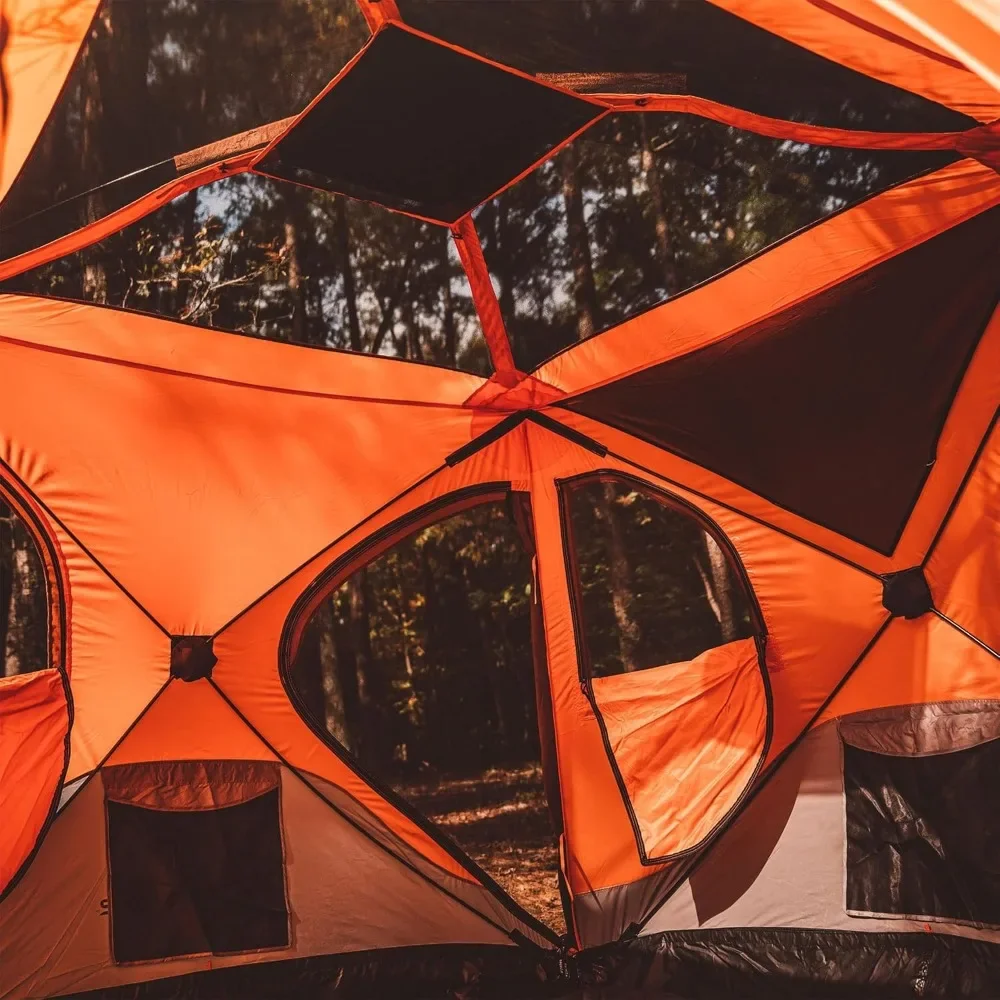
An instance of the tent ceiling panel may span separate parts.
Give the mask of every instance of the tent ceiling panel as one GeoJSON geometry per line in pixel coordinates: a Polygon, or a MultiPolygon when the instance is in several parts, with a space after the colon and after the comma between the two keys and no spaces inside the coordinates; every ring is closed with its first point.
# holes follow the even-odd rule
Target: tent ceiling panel
{"type": "MultiPolygon", "coordinates": [[[[896,17],[878,0],[844,0],[798,3],[787,0],[710,0],[717,6],[819,55],[897,88],[902,88],[983,121],[990,121],[1000,116],[1000,95],[987,83],[927,36],[896,17]]],[[[930,0],[939,16],[950,8],[958,8],[959,3],[940,3],[930,0]]]]}
{"type": "Polygon", "coordinates": [[[486,374],[492,369],[468,283],[449,230],[356,201],[260,176],[243,173],[190,191],[138,222],[84,250],[8,279],[3,289],[94,302],[157,315],[190,324],[307,346],[376,354],[486,374]]]}
{"type": "MultiPolygon", "coordinates": [[[[31,457],[31,487],[150,614],[171,634],[209,635],[290,571],[440,464],[448,453],[467,442],[472,431],[472,414],[452,406],[385,404],[283,392],[3,343],[0,374],[4,434],[13,450],[31,457]],[[92,452],[86,444],[96,440],[102,447],[92,452]]],[[[83,324],[100,323],[104,310],[86,310],[83,324]]]]}
{"type": "Polygon", "coordinates": [[[773,501],[887,555],[893,551],[934,460],[938,439],[961,379],[996,305],[1000,267],[1000,209],[995,208],[867,271],[709,347],[574,398],[566,405],[672,450],[750,488],[773,501]]]}
{"type": "Polygon", "coordinates": [[[476,212],[477,225],[519,369],[529,372],[557,352],[623,322],[742,263],[798,231],[922,173],[944,167],[957,157],[950,151],[852,149],[792,142],[766,137],[687,114],[630,112],[611,115],[587,130],[558,154],[476,212]]]}
{"type": "Polygon", "coordinates": [[[424,217],[453,223],[603,112],[602,107],[466,54],[392,24],[379,32],[359,58],[270,149],[256,168],[262,172],[362,198],[424,217]]]}
{"type": "Polygon", "coordinates": [[[175,155],[297,113],[362,46],[369,33],[354,0],[324,0],[320,3],[228,0],[194,4],[171,4],[153,0],[101,0],[93,25],[54,110],[3,204],[0,226],[4,227],[70,197],[92,190],[85,209],[88,223],[177,174],[175,155]],[[107,202],[100,186],[140,170],[126,194],[111,191],[107,202]],[[272,67],[272,72],[260,73],[261,64],[272,67]]]}
{"type": "Polygon", "coordinates": [[[944,131],[962,127],[963,116],[926,99],[833,62],[735,16],[705,0],[666,0],[642,5],[614,2],[595,6],[583,0],[497,0],[486,4],[471,0],[398,0],[399,11],[407,24],[542,78],[594,91],[634,93],[690,93],[772,117],[835,126],[902,131],[944,131]]]}

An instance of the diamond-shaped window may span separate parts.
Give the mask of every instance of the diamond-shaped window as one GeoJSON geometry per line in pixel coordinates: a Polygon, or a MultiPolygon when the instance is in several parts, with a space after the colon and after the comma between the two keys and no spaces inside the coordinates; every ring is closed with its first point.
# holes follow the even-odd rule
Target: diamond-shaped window
{"type": "Polygon", "coordinates": [[[437,221],[452,223],[522,174],[562,142],[600,115],[602,107],[392,24],[375,37],[355,64],[313,105],[290,132],[276,144],[257,168],[260,172],[377,203],[437,221]]]}

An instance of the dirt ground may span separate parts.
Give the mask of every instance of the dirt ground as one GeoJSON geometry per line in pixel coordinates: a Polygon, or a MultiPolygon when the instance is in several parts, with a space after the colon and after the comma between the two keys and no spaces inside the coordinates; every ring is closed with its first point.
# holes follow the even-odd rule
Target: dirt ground
{"type": "Polygon", "coordinates": [[[401,789],[404,796],[457,842],[500,886],[529,912],[560,934],[565,933],[566,927],[558,890],[558,850],[544,794],[540,767],[528,767],[488,771],[473,778],[441,779],[432,783],[410,784],[401,789]]]}

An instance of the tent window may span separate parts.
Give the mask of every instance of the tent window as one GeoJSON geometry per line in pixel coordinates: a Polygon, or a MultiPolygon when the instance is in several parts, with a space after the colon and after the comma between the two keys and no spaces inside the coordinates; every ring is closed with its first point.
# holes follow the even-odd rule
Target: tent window
{"type": "Polygon", "coordinates": [[[706,0],[654,0],[650,2],[567,0],[397,0],[401,14],[406,23],[508,65],[574,89],[611,93],[689,93],[772,117],[847,128],[898,131],[951,131],[975,124],[957,112],[837,64],[766,31],[706,0]]]}
{"type": "Polygon", "coordinates": [[[356,351],[423,362],[484,374],[490,371],[489,357],[472,301],[469,285],[448,230],[345,198],[262,177],[241,174],[190,191],[148,217],[93,246],[7,280],[2,289],[108,304],[210,328],[309,346],[356,351]]]}
{"type": "Polygon", "coordinates": [[[1000,925],[1000,788],[996,779],[1000,763],[1000,741],[993,740],[965,749],[913,757],[871,752],[845,743],[844,758],[847,836],[847,874],[846,905],[851,914],[939,919],[1000,925]]]}
{"type": "Polygon", "coordinates": [[[102,0],[88,36],[55,109],[3,204],[2,227],[84,192],[93,192],[59,215],[56,232],[40,227],[38,240],[32,241],[30,227],[15,250],[10,233],[0,238],[5,257],[89,223],[165,182],[175,174],[172,157],[299,112],[364,44],[368,34],[355,0],[102,0]],[[114,189],[92,189],[155,164],[155,168],[114,189]]]}
{"type": "Polygon", "coordinates": [[[611,116],[595,125],[556,156],[476,211],[476,223],[518,366],[528,372],[560,350],[607,329],[727,270],[798,230],[917,174],[945,165],[956,157],[953,153],[840,149],[771,139],[689,115],[666,113],[630,113],[611,116]]]}
{"type": "Polygon", "coordinates": [[[113,952],[116,963],[141,962],[195,954],[224,954],[288,947],[289,940],[278,788],[248,800],[220,808],[177,809],[144,807],[119,801],[107,801],[113,952]]]}
{"type": "Polygon", "coordinates": [[[2,656],[0,677],[9,677],[45,669],[50,666],[50,627],[48,607],[48,583],[43,560],[33,536],[18,513],[0,496],[0,652],[2,656]]]}
{"type": "Polygon", "coordinates": [[[593,679],[671,664],[683,664],[716,647],[754,635],[751,602],[722,545],[693,514],[630,479],[602,475],[564,483],[563,497],[584,673],[593,679]]]}
{"type": "Polygon", "coordinates": [[[600,113],[600,107],[555,89],[546,87],[401,29],[393,26],[381,32],[355,65],[277,146],[260,167],[262,171],[450,223],[475,207],[600,113]]]}
{"type": "Polygon", "coordinates": [[[340,575],[319,587],[288,663],[286,676],[295,702],[316,730],[356,761],[374,784],[403,799],[420,820],[457,845],[521,905],[555,930],[566,930],[559,897],[557,841],[546,798],[539,733],[539,718],[532,664],[532,570],[512,501],[495,495],[416,529],[345,579],[340,575]]]}

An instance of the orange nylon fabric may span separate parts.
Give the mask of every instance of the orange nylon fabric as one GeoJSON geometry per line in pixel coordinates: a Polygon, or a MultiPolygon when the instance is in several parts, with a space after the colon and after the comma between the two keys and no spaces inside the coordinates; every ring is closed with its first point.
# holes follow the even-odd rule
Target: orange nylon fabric
{"type": "MultiPolygon", "coordinates": [[[[618,469],[636,475],[695,505],[717,524],[737,550],[759,602],[768,632],[766,661],[772,690],[774,727],[768,759],[772,759],[803,729],[867,644],[886,614],[881,605],[881,581],[814,549],[639,470],[609,455],[603,458],[534,425],[525,425],[530,463],[531,486],[541,592],[545,622],[568,857],[567,876],[574,894],[619,885],[647,876],[655,869],[641,864],[631,824],[605,750],[598,722],[581,687],[573,619],[567,588],[567,576],[555,480],[590,471],[618,469]]],[[[695,843],[686,830],[677,829],[677,842],[695,843]]]]}
{"type": "Polygon", "coordinates": [[[100,0],[4,0],[0,5],[0,78],[4,85],[0,89],[0,201],[4,197],[22,167],[50,113],[93,19],[100,0]]]}
{"type": "Polygon", "coordinates": [[[206,679],[188,683],[173,679],[163,690],[106,762],[111,766],[152,761],[202,760],[276,760],[275,756],[239,717],[206,679]]]}
{"type": "Polygon", "coordinates": [[[1000,698],[1000,672],[997,659],[951,625],[931,612],[914,620],[894,619],[835,698],[817,721],[817,725],[836,717],[868,709],[933,702],[1000,698]]]}
{"type": "Polygon", "coordinates": [[[264,343],[88,306],[68,306],[0,296],[0,396],[4,432],[14,449],[29,441],[35,457],[34,491],[165,630],[173,634],[210,634],[332,541],[437,466],[472,434],[473,414],[449,403],[427,403],[427,393],[459,394],[483,380],[382,358],[322,354],[276,343],[264,343]],[[31,317],[32,344],[4,338],[30,328],[17,322],[25,308],[31,317]],[[158,367],[172,353],[194,359],[190,369],[158,367]],[[334,396],[316,383],[333,368],[332,389],[351,389],[351,396],[334,396]],[[119,362],[98,358],[109,337],[116,338],[119,362]],[[419,376],[426,383],[414,402],[399,400],[419,376]],[[358,398],[365,391],[379,392],[392,403],[358,398]],[[52,343],[74,342],[73,351],[42,345],[46,338],[52,343]]]}
{"type": "Polygon", "coordinates": [[[926,574],[937,609],[991,647],[1000,657],[1000,616],[997,612],[1000,601],[1000,409],[952,514],[926,566],[926,574]]]}
{"type": "Polygon", "coordinates": [[[0,679],[0,817],[0,895],[33,850],[44,828],[58,792],[66,760],[65,742],[69,727],[69,710],[59,669],[49,669],[0,679]]]}
{"type": "Polygon", "coordinates": [[[738,267],[612,329],[573,346],[542,365],[535,374],[538,378],[568,393],[575,393],[709,345],[748,325],[850,277],[1000,203],[1000,175],[977,161],[963,160],[885,192],[809,228],[738,267]]]}
{"type": "MultiPolygon", "coordinates": [[[[710,0],[716,5],[786,39],[860,72],[951,107],[982,121],[990,121],[1000,116],[1000,95],[988,84],[923,34],[881,8],[877,0],[710,0]]],[[[938,7],[951,7],[951,0],[927,0],[938,7]]]]}
{"type": "Polygon", "coordinates": [[[668,664],[636,672],[593,679],[593,696],[603,719],[610,748],[632,804],[646,854],[650,857],[664,857],[692,848],[705,838],[734,806],[749,785],[763,757],[767,719],[766,695],[754,639],[744,639],[711,649],[689,662],[668,664]]]}
{"type": "Polygon", "coordinates": [[[884,0],[873,0],[884,10],[925,37],[930,43],[953,56],[985,81],[1000,95],[1000,8],[986,0],[884,0]]]}

